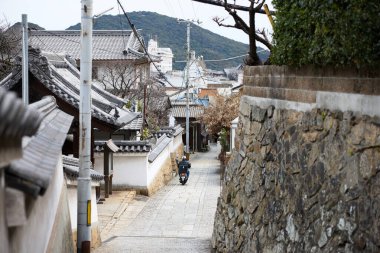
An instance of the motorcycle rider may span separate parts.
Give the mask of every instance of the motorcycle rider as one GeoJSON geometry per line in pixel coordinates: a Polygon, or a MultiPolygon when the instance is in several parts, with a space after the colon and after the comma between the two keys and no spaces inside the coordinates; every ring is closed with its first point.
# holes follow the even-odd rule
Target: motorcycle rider
{"type": "Polygon", "coordinates": [[[187,178],[189,178],[189,173],[190,175],[189,169],[191,168],[191,164],[186,158],[186,156],[183,156],[181,161],[178,163],[177,161],[178,169],[179,176],[183,170],[186,170],[187,178]]]}

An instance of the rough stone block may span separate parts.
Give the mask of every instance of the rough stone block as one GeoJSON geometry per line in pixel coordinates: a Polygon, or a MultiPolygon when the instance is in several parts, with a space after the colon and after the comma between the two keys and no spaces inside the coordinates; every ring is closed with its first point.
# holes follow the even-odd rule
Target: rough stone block
{"type": "Polygon", "coordinates": [[[261,108],[257,106],[252,106],[250,120],[252,121],[263,122],[265,119],[267,111],[266,110],[261,108]]]}

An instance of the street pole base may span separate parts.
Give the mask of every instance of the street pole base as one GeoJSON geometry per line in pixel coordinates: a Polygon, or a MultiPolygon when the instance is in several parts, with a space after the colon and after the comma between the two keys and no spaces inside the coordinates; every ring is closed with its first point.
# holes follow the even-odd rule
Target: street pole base
{"type": "Polygon", "coordinates": [[[90,253],[91,251],[91,242],[89,241],[82,241],[81,247],[82,245],[80,253],[90,253]]]}

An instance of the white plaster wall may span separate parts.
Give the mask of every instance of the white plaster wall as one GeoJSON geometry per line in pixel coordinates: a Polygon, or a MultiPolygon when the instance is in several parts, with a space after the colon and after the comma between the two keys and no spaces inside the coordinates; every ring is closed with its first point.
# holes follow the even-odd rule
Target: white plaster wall
{"type": "Polygon", "coordinates": [[[94,153],[94,170],[102,174],[103,176],[104,172],[104,158],[103,153],[99,152],[95,152],[97,153],[94,153]]]}
{"type": "Polygon", "coordinates": [[[266,108],[272,105],[274,105],[276,109],[286,109],[299,111],[303,112],[310,111],[316,107],[316,103],[307,103],[291,101],[277,99],[265,98],[248,96],[244,95],[241,99],[241,104],[244,103],[248,103],[246,104],[258,106],[262,108],[266,108]]]}
{"type": "MultiPolygon", "coordinates": [[[[77,231],[77,181],[73,181],[67,180],[68,199],[69,205],[71,223],[71,227],[73,232],[77,231]]],[[[93,224],[98,222],[98,216],[97,207],[95,186],[99,185],[97,184],[99,183],[93,183],[91,189],[91,223],[93,224]]]]}
{"type": "Polygon", "coordinates": [[[60,158],[57,164],[54,175],[44,195],[39,197],[31,204],[30,208],[31,210],[28,216],[26,225],[16,227],[12,236],[11,245],[12,252],[22,253],[33,252],[46,252],[56,216],[57,210],[64,184],[63,170],[62,163],[62,159],[60,158]]]}
{"type": "Polygon", "coordinates": [[[149,153],[115,153],[113,156],[113,160],[114,164],[113,169],[113,186],[142,187],[147,187],[147,177],[148,159],[147,157],[149,153]]]}
{"type": "Polygon", "coordinates": [[[152,163],[149,163],[148,171],[147,176],[147,185],[149,186],[153,181],[156,176],[161,169],[162,167],[169,158],[170,160],[170,145],[168,144],[157,157],[152,163]]]}
{"type": "Polygon", "coordinates": [[[326,92],[318,91],[316,97],[316,103],[307,103],[291,101],[276,99],[256,97],[244,96],[242,97],[241,102],[246,103],[264,108],[274,105],[278,109],[287,109],[299,111],[303,112],[310,111],[315,108],[319,108],[332,110],[347,111],[351,111],[365,115],[374,116],[380,116],[380,96],[365,95],[348,93],[326,92]]]}
{"type": "Polygon", "coordinates": [[[362,114],[372,116],[380,116],[380,96],[367,95],[344,93],[330,92],[326,92],[318,91],[316,99],[317,101],[317,107],[321,108],[325,108],[330,110],[351,111],[362,114]]]}
{"type": "MultiPolygon", "coordinates": [[[[176,151],[182,144],[182,134],[177,135],[175,138],[174,136],[173,145],[173,150],[172,148],[171,152],[176,152],[176,151]]],[[[180,153],[179,155],[181,155],[180,153]]]]}

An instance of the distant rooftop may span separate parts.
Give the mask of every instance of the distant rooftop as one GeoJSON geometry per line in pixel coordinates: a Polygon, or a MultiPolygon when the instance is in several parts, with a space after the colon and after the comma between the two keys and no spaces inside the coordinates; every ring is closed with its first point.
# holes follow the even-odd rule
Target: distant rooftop
{"type": "MultiPolygon", "coordinates": [[[[132,60],[143,59],[147,61],[147,58],[137,38],[132,31],[112,30],[93,30],[93,60],[132,60]]],[[[57,53],[65,53],[71,56],[76,60],[80,60],[80,30],[74,30],[50,31],[44,30],[32,30],[30,33],[29,44],[34,47],[39,48],[42,50],[57,53]]],[[[141,34],[139,39],[143,40],[141,34]]]]}

